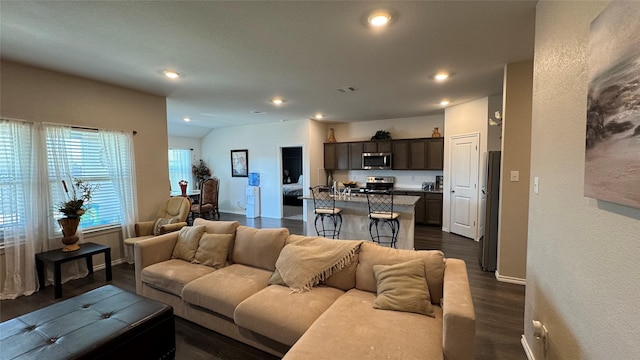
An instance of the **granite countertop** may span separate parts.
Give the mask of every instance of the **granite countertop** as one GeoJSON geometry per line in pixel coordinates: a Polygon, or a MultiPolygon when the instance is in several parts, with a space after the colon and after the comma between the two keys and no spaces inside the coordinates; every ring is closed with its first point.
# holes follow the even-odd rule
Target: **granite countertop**
{"type": "Polygon", "coordinates": [[[426,193],[438,193],[442,194],[444,190],[440,189],[436,189],[431,191],[423,190],[421,189],[423,188],[401,188],[395,187],[394,190],[397,191],[417,192],[426,193]]]}
{"type": "MultiPolygon", "coordinates": [[[[402,195],[394,196],[394,206],[413,206],[420,199],[419,196],[402,195]]],[[[346,197],[342,196],[336,199],[336,203],[342,202],[355,203],[362,203],[366,206],[367,202],[367,198],[365,194],[359,193],[352,193],[350,197],[346,197]]],[[[309,196],[306,196],[302,198],[305,200],[313,200],[313,198],[309,196]]]]}

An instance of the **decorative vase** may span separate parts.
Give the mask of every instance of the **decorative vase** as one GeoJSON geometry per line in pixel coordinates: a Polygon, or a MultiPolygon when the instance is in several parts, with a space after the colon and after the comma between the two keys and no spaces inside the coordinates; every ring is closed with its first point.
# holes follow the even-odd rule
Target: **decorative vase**
{"type": "Polygon", "coordinates": [[[333,143],[337,142],[334,134],[334,130],[335,129],[331,128],[329,130],[329,136],[327,140],[328,143],[333,143]]]}
{"type": "Polygon", "coordinates": [[[187,185],[184,185],[180,184],[181,194],[181,196],[186,197],[187,195],[187,185]]]}
{"type": "Polygon", "coordinates": [[[58,220],[59,225],[61,226],[64,237],[62,239],[62,243],[66,245],[62,249],[63,252],[75,251],[81,248],[77,243],[80,237],[76,236],[77,229],[81,218],[63,218],[58,220]]]}
{"type": "Polygon", "coordinates": [[[432,136],[434,138],[438,138],[442,136],[439,132],[438,129],[440,128],[436,127],[435,127],[433,131],[432,136]]]}

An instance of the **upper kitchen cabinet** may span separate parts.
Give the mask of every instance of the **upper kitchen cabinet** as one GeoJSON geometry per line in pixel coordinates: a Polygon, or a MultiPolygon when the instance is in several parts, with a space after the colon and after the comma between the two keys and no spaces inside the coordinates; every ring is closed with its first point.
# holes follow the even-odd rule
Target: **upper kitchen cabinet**
{"type": "Polygon", "coordinates": [[[442,170],[443,166],[444,138],[427,138],[425,139],[416,139],[410,140],[409,145],[410,158],[409,161],[409,169],[416,170],[442,170]]]}
{"type": "Polygon", "coordinates": [[[349,169],[354,170],[362,170],[362,156],[363,152],[368,152],[364,150],[364,146],[365,147],[367,143],[361,142],[357,142],[355,143],[349,143],[349,169]]]}
{"type": "Polygon", "coordinates": [[[392,142],[390,141],[371,141],[369,142],[364,142],[363,145],[363,152],[368,153],[388,153],[392,152],[392,142]]]}
{"type": "Polygon", "coordinates": [[[444,138],[429,138],[427,142],[427,157],[426,170],[443,170],[444,146],[444,138]]]}
{"type": "Polygon", "coordinates": [[[407,170],[411,169],[410,164],[410,151],[409,140],[394,140],[392,143],[392,169],[397,170],[407,170]]]}
{"type": "Polygon", "coordinates": [[[324,166],[326,170],[349,170],[349,143],[324,143],[324,166]]]}

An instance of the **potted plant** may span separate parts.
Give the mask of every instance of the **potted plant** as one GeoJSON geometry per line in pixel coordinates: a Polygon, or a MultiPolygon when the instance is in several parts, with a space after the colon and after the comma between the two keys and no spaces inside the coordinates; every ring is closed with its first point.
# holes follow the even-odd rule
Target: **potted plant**
{"type": "Polygon", "coordinates": [[[197,184],[199,184],[204,180],[211,176],[211,172],[210,170],[202,159],[200,159],[198,165],[192,165],[192,172],[194,176],[195,176],[197,180],[197,184]]]}
{"type": "Polygon", "coordinates": [[[90,207],[90,203],[94,191],[98,189],[98,185],[92,185],[77,178],[72,178],[72,185],[70,191],[66,183],[63,179],[62,182],[67,200],[58,204],[58,211],[65,216],[57,221],[61,227],[64,236],[62,239],[64,246],[62,251],[66,252],[78,250],[80,248],[77,243],[79,238],[76,234],[81,217],[87,212],[90,207]]]}
{"type": "Polygon", "coordinates": [[[371,137],[372,142],[373,141],[376,140],[392,140],[390,132],[382,130],[378,130],[375,135],[371,137]]]}

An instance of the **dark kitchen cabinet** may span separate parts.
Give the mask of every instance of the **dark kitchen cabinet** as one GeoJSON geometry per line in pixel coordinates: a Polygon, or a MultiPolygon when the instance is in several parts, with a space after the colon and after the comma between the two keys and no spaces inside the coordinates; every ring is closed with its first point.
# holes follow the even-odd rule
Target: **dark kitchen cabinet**
{"type": "Polygon", "coordinates": [[[349,170],[349,143],[324,143],[324,166],[326,170],[349,170]]]}
{"type": "Polygon", "coordinates": [[[433,225],[442,226],[442,217],[443,197],[443,193],[425,193],[425,206],[424,223],[428,225],[433,225]]]}
{"type": "Polygon", "coordinates": [[[408,140],[394,140],[392,143],[392,169],[397,170],[410,170],[410,149],[408,140]]]}
{"type": "Polygon", "coordinates": [[[392,141],[372,141],[368,142],[364,142],[363,145],[363,152],[368,153],[387,153],[392,152],[392,141]]]}
{"type": "Polygon", "coordinates": [[[442,193],[433,193],[421,191],[395,191],[393,195],[398,195],[419,196],[420,198],[415,204],[415,222],[419,224],[442,226],[442,193]]]}
{"type": "Polygon", "coordinates": [[[360,142],[355,143],[349,143],[349,169],[354,170],[362,170],[362,160],[363,148],[366,143],[360,142]]]}
{"type": "Polygon", "coordinates": [[[414,170],[442,170],[443,166],[444,138],[426,138],[424,139],[414,139],[409,141],[409,151],[410,155],[409,162],[409,169],[414,170]]]}
{"type": "Polygon", "coordinates": [[[444,138],[431,138],[427,141],[426,148],[427,153],[426,158],[426,170],[443,170],[444,144],[444,138]]]}

